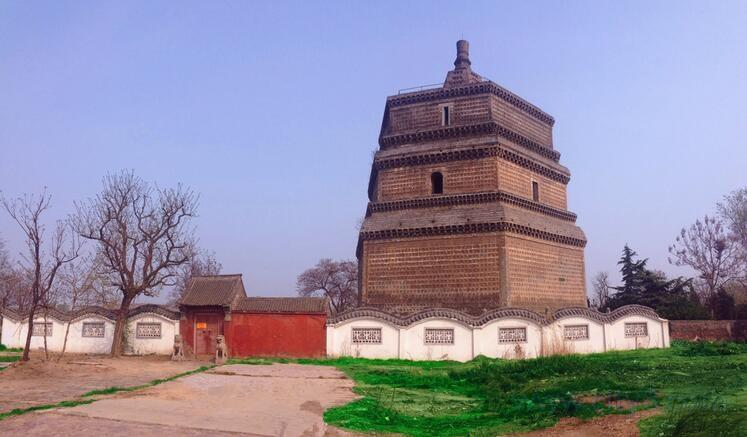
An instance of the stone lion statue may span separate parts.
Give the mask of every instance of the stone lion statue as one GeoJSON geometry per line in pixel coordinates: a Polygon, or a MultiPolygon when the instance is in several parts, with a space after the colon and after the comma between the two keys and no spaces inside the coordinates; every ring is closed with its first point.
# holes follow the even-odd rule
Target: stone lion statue
{"type": "Polygon", "coordinates": [[[225,337],[222,335],[217,335],[216,337],[216,341],[215,364],[223,364],[228,358],[228,351],[227,346],[225,342],[225,337]]]}
{"type": "Polygon", "coordinates": [[[184,354],[183,341],[181,335],[177,334],[174,338],[174,344],[173,349],[172,360],[176,361],[180,361],[184,359],[184,354]]]}

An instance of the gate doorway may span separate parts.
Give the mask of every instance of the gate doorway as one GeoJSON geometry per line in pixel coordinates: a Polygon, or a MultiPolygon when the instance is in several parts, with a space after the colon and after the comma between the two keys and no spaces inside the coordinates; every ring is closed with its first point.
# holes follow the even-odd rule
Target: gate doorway
{"type": "Polygon", "coordinates": [[[195,355],[211,355],[215,353],[215,346],[216,336],[223,335],[223,322],[224,316],[221,314],[195,314],[195,355]]]}

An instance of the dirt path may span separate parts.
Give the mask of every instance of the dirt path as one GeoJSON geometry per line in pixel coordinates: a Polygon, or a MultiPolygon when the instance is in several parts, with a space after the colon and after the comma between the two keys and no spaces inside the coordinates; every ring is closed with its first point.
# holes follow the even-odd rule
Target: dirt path
{"type": "Polygon", "coordinates": [[[192,361],[174,362],[167,357],[156,356],[111,358],[98,356],[74,355],[66,355],[61,364],[54,361],[43,361],[37,356],[27,363],[15,365],[0,372],[0,384],[3,388],[0,392],[0,412],[5,412],[13,409],[55,403],[65,400],[71,400],[91,390],[117,386],[131,386],[143,384],[159,378],[168,377],[197,368],[208,363],[192,361]]]}
{"type": "Polygon", "coordinates": [[[566,418],[562,419],[553,427],[528,433],[514,434],[515,437],[636,437],[640,435],[637,424],[640,420],[659,413],[657,409],[639,411],[628,415],[614,414],[596,418],[586,421],[575,418],[566,418]]]}
{"type": "Polygon", "coordinates": [[[323,421],[323,410],[355,400],[357,396],[352,392],[353,382],[333,367],[287,364],[269,365],[228,365],[142,390],[118,394],[88,405],[31,414],[5,420],[2,424],[4,431],[21,431],[28,436],[56,434],[74,436],[97,435],[174,435],[230,435],[238,433],[253,436],[346,436],[350,434],[327,426],[323,421]]]}

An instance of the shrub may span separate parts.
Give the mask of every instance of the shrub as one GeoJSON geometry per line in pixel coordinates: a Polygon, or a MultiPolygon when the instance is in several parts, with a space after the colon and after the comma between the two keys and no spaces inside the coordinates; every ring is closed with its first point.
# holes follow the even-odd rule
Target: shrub
{"type": "Polygon", "coordinates": [[[0,343],[0,352],[6,352],[4,351],[11,352],[21,352],[24,350],[21,348],[9,348],[5,345],[0,343]]]}
{"type": "Polygon", "coordinates": [[[689,342],[677,341],[672,344],[676,353],[681,356],[714,356],[733,355],[747,353],[747,343],[723,342],[710,342],[706,341],[696,342],[689,342]]]}
{"type": "Polygon", "coordinates": [[[657,416],[642,422],[640,426],[644,435],[663,437],[731,437],[744,436],[745,429],[747,429],[747,409],[727,406],[718,400],[708,402],[704,401],[686,404],[673,403],[665,411],[664,416],[657,416]]]}

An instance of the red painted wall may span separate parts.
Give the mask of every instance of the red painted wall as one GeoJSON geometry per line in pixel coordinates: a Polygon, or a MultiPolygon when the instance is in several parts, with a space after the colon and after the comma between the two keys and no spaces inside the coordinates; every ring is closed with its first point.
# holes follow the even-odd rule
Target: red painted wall
{"type": "Polygon", "coordinates": [[[230,356],[238,357],[247,356],[306,357],[322,357],[326,355],[326,315],[320,314],[261,314],[232,312],[231,322],[224,325],[230,356]]]}
{"type": "Polygon", "coordinates": [[[191,311],[187,312],[183,311],[182,316],[180,320],[180,335],[182,336],[182,340],[190,353],[194,351],[194,315],[191,311]]]}

